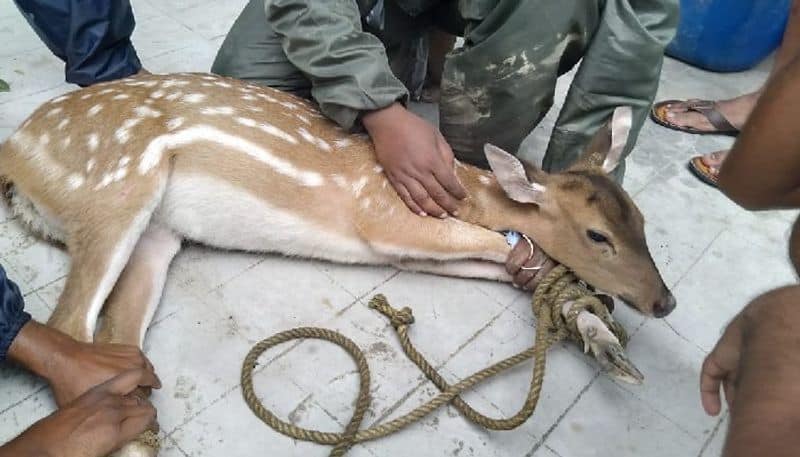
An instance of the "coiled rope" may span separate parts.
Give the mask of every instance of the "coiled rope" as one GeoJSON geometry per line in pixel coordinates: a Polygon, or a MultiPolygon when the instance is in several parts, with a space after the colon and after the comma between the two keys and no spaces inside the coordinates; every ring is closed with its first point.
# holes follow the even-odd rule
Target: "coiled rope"
{"type": "Polygon", "coordinates": [[[370,371],[364,354],[350,339],[333,330],[313,327],[301,327],[278,333],[256,344],[249,352],[244,361],[241,374],[241,382],[244,399],[255,415],[274,430],[295,439],[334,446],[329,456],[341,457],[356,443],[377,439],[397,432],[418,421],[443,405],[450,403],[468,419],[476,424],[491,430],[511,430],[522,424],[533,414],[539,399],[544,376],[547,350],[554,344],[565,339],[581,342],[582,338],[576,324],[577,317],[581,311],[587,310],[598,316],[618,338],[624,347],[627,342],[627,335],[623,328],[614,321],[605,305],[594,295],[564,266],[558,266],[549,273],[537,288],[532,299],[532,308],[537,320],[534,346],[477,372],[455,384],[449,384],[412,345],[408,333],[410,326],[414,321],[412,311],[407,307],[398,310],[392,307],[383,295],[377,295],[370,300],[369,307],[377,310],[389,319],[398,336],[405,355],[442,391],[439,395],[399,418],[361,430],[358,429],[369,406],[370,371]],[[282,420],[265,407],[254,391],[253,374],[258,358],[267,350],[275,346],[296,339],[321,339],[337,344],[350,354],[356,363],[360,379],[360,384],[353,415],[343,432],[339,433],[305,429],[282,420]],[[508,418],[492,418],[479,413],[459,397],[461,393],[490,378],[531,358],[534,360],[529,391],[519,412],[508,418]],[[566,317],[562,317],[562,307],[567,302],[573,303],[566,317]]]}

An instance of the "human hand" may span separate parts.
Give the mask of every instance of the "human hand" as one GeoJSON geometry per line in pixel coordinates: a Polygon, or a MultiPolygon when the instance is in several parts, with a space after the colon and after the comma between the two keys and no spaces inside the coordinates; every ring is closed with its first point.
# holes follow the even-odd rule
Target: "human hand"
{"type": "Polygon", "coordinates": [[[554,261],[527,237],[518,241],[509,254],[506,261],[506,271],[513,277],[513,284],[526,290],[533,291],[539,284],[556,265],[554,261]]]}
{"type": "Polygon", "coordinates": [[[9,351],[9,358],[31,370],[48,381],[52,388],[58,406],[64,406],[93,387],[129,370],[136,369],[144,370],[148,374],[147,379],[152,379],[154,383],[142,385],[145,389],[161,387],[152,365],[143,353],[137,347],[117,344],[96,344],[79,342],[56,330],[32,321],[24,326],[15,339],[9,351]]]}
{"type": "Polygon", "coordinates": [[[151,386],[158,383],[152,372],[144,369],[133,369],[125,372],[90,390],[53,414],[39,421],[17,438],[0,448],[0,457],[104,457],[132,440],[155,422],[156,412],[153,406],[146,400],[131,393],[140,386],[151,386]]]}
{"type": "Polygon", "coordinates": [[[410,210],[423,216],[428,214],[444,218],[449,214],[457,215],[458,201],[467,197],[467,193],[455,174],[453,152],[442,135],[434,126],[407,110],[402,105],[395,103],[389,107],[369,113],[363,117],[363,123],[374,143],[377,159],[383,168],[389,181],[410,210]]]}
{"type": "Polygon", "coordinates": [[[743,328],[745,324],[745,318],[743,314],[739,314],[728,326],[714,348],[705,359],[701,368],[700,381],[701,401],[703,407],[707,414],[714,416],[718,415],[721,409],[720,386],[725,392],[725,398],[730,408],[735,398],[735,388],[739,370],[739,363],[741,355],[743,339],[743,328]]]}

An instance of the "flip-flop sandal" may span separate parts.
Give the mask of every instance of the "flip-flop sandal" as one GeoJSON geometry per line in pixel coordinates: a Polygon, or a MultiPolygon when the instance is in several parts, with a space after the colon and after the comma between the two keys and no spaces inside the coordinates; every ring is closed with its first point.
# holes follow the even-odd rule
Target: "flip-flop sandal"
{"type": "Polygon", "coordinates": [[[737,136],[740,130],[732,125],[719,111],[716,102],[707,100],[667,100],[655,104],[650,111],[650,118],[659,125],[675,130],[695,134],[707,134],[737,136]],[[687,111],[692,111],[703,115],[716,130],[701,130],[693,127],[677,125],[667,120],[667,111],[668,105],[675,105],[678,104],[685,104],[687,111]]]}
{"type": "Polygon", "coordinates": [[[715,188],[718,188],[718,176],[709,166],[704,163],[701,156],[698,156],[691,159],[688,163],[688,168],[698,179],[706,184],[715,188]]]}

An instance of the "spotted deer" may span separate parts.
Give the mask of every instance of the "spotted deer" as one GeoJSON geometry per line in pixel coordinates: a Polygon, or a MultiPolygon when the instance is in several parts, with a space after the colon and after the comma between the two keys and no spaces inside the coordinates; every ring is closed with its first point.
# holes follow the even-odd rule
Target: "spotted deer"
{"type": "Polygon", "coordinates": [[[50,325],[80,340],[140,344],[160,299],[169,264],[185,239],[220,248],[275,253],[347,263],[384,265],[444,275],[510,281],[503,264],[511,249],[501,231],[511,230],[527,234],[552,257],[570,268],[585,281],[617,297],[647,315],[665,316],[676,304],[657,270],[646,246],[642,215],[627,194],[605,174],[616,167],[627,140],[631,114],[629,108],[619,108],[571,169],[550,175],[489,144],[485,150],[492,172],[456,162],[455,172],[469,193],[454,218],[421,217],[409,211],[387,181],[367,136],[348,133],[326,119],[312,103],[273,89],[213,75],[184,73],[167,75],[144,75],[100,84],[54,98],[35,111],[1,147],[0,169],[13,211],[34,230],[65,245],[73,262],[50,325]],[[102,328],[95,328],[100,311],[105,312],[102,328]]]}

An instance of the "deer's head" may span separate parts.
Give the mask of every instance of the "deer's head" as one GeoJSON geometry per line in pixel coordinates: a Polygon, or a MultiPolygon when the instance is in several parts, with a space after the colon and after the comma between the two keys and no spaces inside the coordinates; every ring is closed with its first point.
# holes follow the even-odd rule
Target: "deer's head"
{"type": "Polygon", "coordinates": [[[537,241],[550,256],[571,269],[584,281],[619,298],[644,314],[663,318],[675,308],[675,299],[664,283],[649,252],[645,237],[643,216],[627,193],[607,175],[618,165],[627,141],[632,117],[630,108],[622,107],[615,110],[613,117],[595,136],[580,159],[564,172],[549,174],[530,164],[521,162],[507,152],[488,144],[485,149],[488,161],[500,185],[510,199],[529,205],[536,217],[531,217],[531,228],[525,233],[534,234],[537,241]]]}

